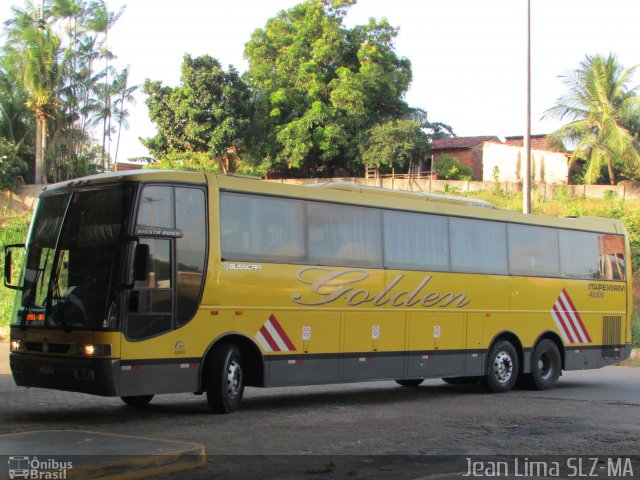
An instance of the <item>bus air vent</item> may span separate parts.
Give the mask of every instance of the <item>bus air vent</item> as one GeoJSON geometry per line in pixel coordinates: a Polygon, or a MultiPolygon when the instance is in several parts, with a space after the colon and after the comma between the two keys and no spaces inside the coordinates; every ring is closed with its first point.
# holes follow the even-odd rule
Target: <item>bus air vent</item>
{"type": "Polygon", "coordinates": [[[604,316],[603,319],[602,352],[602,357],[608,359],[613,359],[620,358],[621,353],[619,346],[621,342],[621,334],[622,316],[604,316]]]}

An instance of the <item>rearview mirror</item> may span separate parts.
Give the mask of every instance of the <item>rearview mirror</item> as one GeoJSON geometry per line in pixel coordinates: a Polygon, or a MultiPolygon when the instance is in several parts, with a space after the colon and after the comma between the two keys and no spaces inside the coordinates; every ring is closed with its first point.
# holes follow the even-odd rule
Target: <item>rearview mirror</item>
{"type": "Polygon", "coordinates": [[[11,289],[18,290],[21,288],[17,283],[18,282],[14,283],[12,268],[13,254],[13,249],[22,248],[22,249],[26,246],[23,244],[13,244],[5,246],[4,281],[4,286],[11,289]]]}

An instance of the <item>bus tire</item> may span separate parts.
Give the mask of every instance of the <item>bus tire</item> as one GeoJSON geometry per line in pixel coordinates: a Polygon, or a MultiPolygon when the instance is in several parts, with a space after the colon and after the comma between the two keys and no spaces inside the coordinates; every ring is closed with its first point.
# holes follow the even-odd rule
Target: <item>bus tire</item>
{"type": "Polygon", "coordinates": [[[562,364],[560,352],[555,342],[549,339],[544,339],[536,345],[531,358],[532,373],[526,377],[527,383],[529,387],[539,390],[547,390],[553,388],[556,384],[561,373],[562,364]]]}
{"type": "Polygon", "coordinates": [[[238,409],[242,399],[245,384],[244,369],[244,362],[242,353],[236,345],[232,344],[223,344],[215,349],[208,361],[207,370],[207,386],[206,390],[208,405],[212,412],[222,414],[233,413],[238,409]]]}
{"type": "Polygon", "coordinates": [[[423,383],[424,379],[398,379],[400,380],[395,380],[396,383],[404,387],[410,388],[414,388],[417,387],[423,383]]]}
{"type": "Polygon", "coordinates": [[[127,396],[122,396],[121,399],[124,403],[130,406],[138,408],[144,407],[150,403],[154,396],[153,394],[149,395],[127,396]]]}
{"type": "Polygon", "coordinates": [[[519,367],[517,351],[510,341],[502,339],[496,342],[491,348],[487,357],[487,373],[483,381],[484,386],[489,392],[496,393],[503,393],[509,391],[514,385],[518,377],[519,367]]]}

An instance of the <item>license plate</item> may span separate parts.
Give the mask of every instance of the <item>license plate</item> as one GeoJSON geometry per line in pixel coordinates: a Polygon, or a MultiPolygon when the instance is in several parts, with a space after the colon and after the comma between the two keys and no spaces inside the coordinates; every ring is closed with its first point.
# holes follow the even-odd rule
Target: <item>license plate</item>
{"type": "Polygon", "coordinates": [[[45,375],[52,375],[54,374],[54,370],[52,366],[50,365],[40,365],[39,368],[39,373],[45,375]]]}

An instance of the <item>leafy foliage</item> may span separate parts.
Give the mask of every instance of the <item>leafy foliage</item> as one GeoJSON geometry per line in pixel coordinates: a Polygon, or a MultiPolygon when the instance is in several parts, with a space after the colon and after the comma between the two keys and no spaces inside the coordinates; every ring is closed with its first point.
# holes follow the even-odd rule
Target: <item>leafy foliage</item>
{"type": "Polygon", "coordinates": [[[250,107],[250,91],[236,70],[232,66],[226,72],[217,60],[207,55],[195,58],[185,54],[182,66],[181,84],[176,87],[163,86],[161,82],[146,80],[143,91],[149,96],[146,101],[152,121],[156,123],[158,130],[156,136],[142,140],[144,145],[159,159],[171,164],[184,152],[202,168],[212,171],[213,166],[205,167],[204,162],[217,158],[223,171],[234,170],[238,151],[242,149],[248,135],[250,107]]]}
{"type": "Polygon", "coordinates": [[[444,155],[435,160],[435,170],[438,178],[449,180],[473,180],[473,173],[471,168],[466,165],[463,165],[456,157],[449,155],[444,155]]]}
{"type": "Polygon", "coordinates": [[[568,94],[559,99],[554,107],[547,111],[546,116],[572,120],[569,124],[565,125],[551,135],[557,140],[568,142],[576,146],[569,162],[584,159],[587,163],[584,179],[588,183],[595,183],[601,176],[601,170],[606,167],[610,184],[616,184],[616,171],[621,172],[625,178],[640,179],[640,100],[637,96],[637,87],[630,87],[631,78],[637,67],[626,70],[619,64],[615,55],[611,54],[607,57],[599,55],[587,56],[578,69],[564,76],[564,83],[568,89],[568,94]]]}
{"type": "Polygon", "coordinates": [[[219,173],[219,168],[217,163],[212,159],[211,155],[205,152],[189,152],[181,153],[173,152],[162,156],[160,160],[145,166],[146,169],[155,169],[178,170],[191,171],[207,173],[219,173]]]}
{"type": "Polygon", "coordinates": [[[422,130],[417,122],[410,120],[392,120],[374,126],[368,131],[362,143],[359,147],[361,160],[367,166],[406,168],[411,164],[421,162],[426,158],[428,150],[428,137],[422,130]]]}
{"type": "Polygon", "coordinates": [[[0,137],[0,190],[7,188],[11,189],[15,187],[17,183],[18,177],[26,167],[25,163],[18,154],[16,146],[13,145],[6,140],[0,137]]]}
{"type": "MultiPolygon", "coordinates": [[[[31,214],[18,214],[10,212],[1,212],[0,218],[2,218],[0,225],[0,265],[4,265],[4,247],[9,244],[24,243],[26,239],[26,236],[31,218],[31,214]]],[[[15,291],[2,286],[0,289],[0,327],[7,325],[11,316],[15,295],[15,291]]],[[[21,266],[21,258],[14,256],[14,268],[18,270],[21,266]]]]}
{"type": "Polygon", "coordinates": [[[0,135],[19,149],[21,157],[35,154],[37,166],[45,169],[44,178],[55,181],[66,179],[109,168],[111,137],[127,124],[122,120],[126,104],[132,101],[132,94],[135,88],[122,82],[123,72],[116,72],[111,63],[114,55],[107,47],[108,33],[125,9],[115,12],[108,10],[106,0],[46,0],[36,5],[28,0],[23,7],[12,7],[12,17],[5,22],[4,34],[7,39],[0,55],[2,91],[15,92],[15,101],[9,104],[1,93],[2,113],[0,135]],[[102,126],[102,143],[100,155],[96,156],[92,128],[102,126]],[[26,105],[31,112],[31,120],[25,121],[24,110],[15,107],[20,104],[26,105]],[[32,146],[25,148],[27,142],[32,146]]]}
{"type": "Polygon", "coordinates": [[[144,87],[151,116],[159,134],[143,141],[161,164],[175,166],[170,156],[188,153],[205,153],[216,162],[221,172],[243,171],[272,176],[326,176],[361,172],[365,164],[386,167],[403,167],[426,156],[428,140],[453,134],[450,126],[428,121],[426,111],[408,106],[404,99],[412,77],[410,61],[395,54],[394,43],[398,30],[383,20],[347,28],[343,20],[356,0],[306,0],[268,20],[265,26],[256,30],[244,49],[250,67],[242,78],[232,66],[226,72],[214,58],[185,56],[180,84],[175,87],[164,86],[160,82],[147,80],[144,87]]]}
{"type": "Polygon", "coordinates": [[[254,93],[255,103],[253,155],[268,163],[272,171],[294,170],[306,175],[330,175],[335,168],[355,169],[364,160],[360,156],[364,151],[359,148],[365,137],[372,138],[374,126],[406,117],[410,109],[403,98],[412,78],[410,61],[396,55],[393,42],[398,32],[386,20],[378,21],[371,19],[368,24],[347,28],[344,24],[344,17],[355,0],[307,0],[267,21],[265,27],[255,31],[245,49],[245,56],[250,63],[246,78],[254,93]]]}

